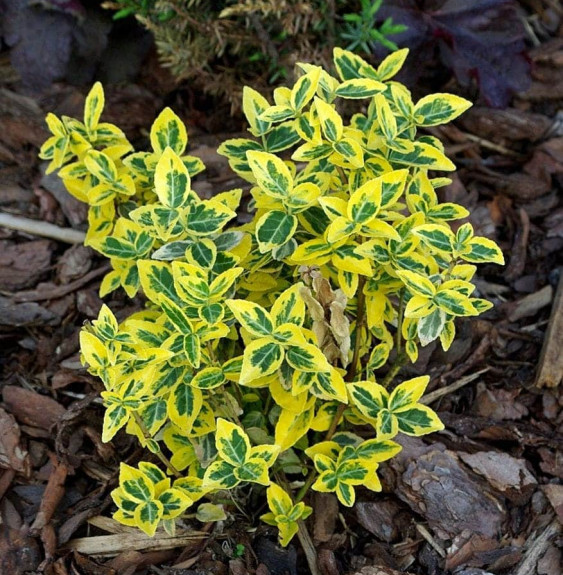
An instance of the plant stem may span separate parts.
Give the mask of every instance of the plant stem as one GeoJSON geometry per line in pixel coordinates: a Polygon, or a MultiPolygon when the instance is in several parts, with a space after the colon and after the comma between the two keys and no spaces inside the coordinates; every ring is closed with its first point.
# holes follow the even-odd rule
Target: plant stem
{"type": "Polygon", "coordinates": [[[402,352],[402,326],[404,318],[404,289],[400,291],[399,301],[398,316],[396,338],[396,347],[397,353],[399,356],[402,352]]]}
{"type": "MultiPolygon", "coordinates": [[[[132,412],[135,422],[139,427],[146,441],[152,440],[152,437],[144,423],[140,415],[136,412],[132,412]]],[[[154,454],[159,458],[162,463],[171,471],[174,476],[178,478],[182,477],[181,473],[174,467],[166,456],[160,451],[154,454]]]]}
{"type": "Polygon", "coordinates": [[[330,426],[325,435],[324,441],[330,441],[335,432],[338,425],[339,424],[344,412],[348,406],[345,404],[340,404],[333,418],[330,426]]]}
{"type": "MultiPolygon", "coordinates": [[[[361,333],[360,333],[365,321],[365,295],[363,291],[365,283],[365,277],[361,275],[359,279],[356,321],[356,338],[352,362],[350,368],[345,378],[347,382],[353,381],[357,373],[358,364],[360,363],[361,333]]],[[[340,403],[334,415],[329,428],[325,434],[324,441],[329,441],[336,431],[338,425],[348,404],[340,403]]],[[[296,503],[303,499],[314,482],[317,474],[316,469],[313,468],[309,473],[303,486],[301,487],[296,496],[296,503]]]]}
{"type": "Polygon", "coordinates": [[[299,490],[296,495],[295,500],[296,503],[300,502],[303,499],[314,482],[316,478],[316,469],[311,469],[305,480],[304,484],[299,490]]]}
{"type": "Polygon", "coordinates": [[[449,279],[454,267],[457,265],[457,259],[454,258],[449,264],[448,268],[446,272],[446,279],[449,279]]]}
{"type": "MultiPolygon", "coordinates": [[[[315,468],[312,468],[307,476],[303,485],[297,493],[295,499],[296,503],[300,502],[305,496],[316,479],[317,472],[315,468]]],[[[333,418],[330,426],[323,440],[324,441],[329,441],[334,434],[343,414],[347,407],[347,405],[341,403],[338,408],[333,418]]]]}
{"type": "Polygon", "coordinates": [[[383,387],[387,388],[392,382],[401,369],[405,364],[407,360],[407,355],[403,350],[396,358],[388,373],[386,375],[381,384],[383,387]]]}
{"type": "Polygon", "coordinates": [[[347,179],[346,173],[345,173],[343,168],[339,166],[335,166],[337,167],[337,170],[343,182],[343,184],[346,184],[348,180],[347,179]]]}
{"type": "Polygon", "coordinates": [[[365,295],[363,291],[365,283],[365,277],[360,275],[358,286],[358,288],[356,322],[356,334],[354,351],[350,369],[346,375],[346,381],[351,382],[355,378],[357,371],[358,363],[360,359],[361,339],[361,330],[365,321],[365,295]]]}
{"type": "MultiPolygon", "coordinates": [[[[311,537],[303,520],[299,520],[298,523],[299,529],[297,535],[304,552],[312,575],[320,575],[318,563],[317,553],[311,537]]],[[[291,491],[287,479],[282,469],[276,475],[276,480],[291,497],[291,491]]],[[[299,496],[300,490],[295,501],[296,504],[300,501],[299,496]]]]}
{"type": "Polygon", "coordinates": [[[233,384],[233,388],[236,398],[239,403],[241,408],[243,407],[243,396],[239,386],[234,381],[233,384]]]}
{"type": "Polygon", "coordinates": [[[267,419],[268,413],[269,413],[272,401],[272,397],[271,393],[268,393],[266,397],[265,405],[264,408],[263,413],[267,419]]]}
{"type": "Polygon", "coordinates": [[[209,341],[206,343],[206,347],[212,363],[214,365],[218,364],[217,363],[217,359],[215,353],[213,349],[212,343],[213,342],[209,341]]]}

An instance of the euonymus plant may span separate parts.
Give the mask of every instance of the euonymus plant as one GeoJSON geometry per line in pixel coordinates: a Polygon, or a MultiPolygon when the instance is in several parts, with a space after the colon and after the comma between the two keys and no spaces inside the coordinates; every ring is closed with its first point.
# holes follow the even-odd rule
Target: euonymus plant
{"type": "Polygon", "coordinates": [[[49,114],[46,119],[53,135],[42,147],[41,157],[50,160],[49,171],[57,169],[69,193],[89,204],[87,243],[110,259],[113,268],[101,283],[102,296],[121,286],[131,297],[141,289],[147,300],[146,308],[118,323],[107,305],[80,336],[83,360],[105,386],[103,440],[109,442],[122,427],[158,458],[160,466],[147,462],[121,466],[118,488],[113,492],[118,522],[137,526],[151,536],[161,524],[168,532],[202,496],[217,502],[217,492],[265,488],[269,511],[261,519],[279,528],[281,544],[287,545],[311,510],[303,500],[310,490],[335,493],[342,505],[353,506],[356,486],[380,491],[377,466],[401,450],[393,438],[399,433],[418,436],[444,428],[435,413],[420,401],[430,378],[424,376],[393,384],[402,364],[416,360],[419,348],[437,339],[447,351],[455,335],[455,317],[478,315],[492,305],[472,295],[475,264],[482,262],[504,263],[496,243],[474,235],[471,224],[449,225],[468,216],[467,209],[452,203],[439,203],[436,190],[451,181],[431,174],[455,169],[438,140],[418,130],[450,121],[469,107],[470,102],[450,94],[433,94],[413,103],[408,89],[393,80],[408,51],[395,51],[376,69],[349,51],[334,50],[335,77],[316,65],[300,64],[303,73],[292,88],[277,88],[273,105],[253,89],[245,88],[243,105],[251,137],[227,140],[219,148],[237,174],[252,185],[245,208],[252,216],[250,223],[236,223],[243,190],[233,189],[203,200],[191,189],[190,180],[205,168],[199,159],[185,154],[188,140],[185,126],[168,107],[155,121],[150,132],[151,151],[136,153],[117,126],[100,122],[105,95],[97,83],[86,99],[84,121],[49,114]],[[343,118],[339,110],[355,107],[358,113],[343,118]]]}

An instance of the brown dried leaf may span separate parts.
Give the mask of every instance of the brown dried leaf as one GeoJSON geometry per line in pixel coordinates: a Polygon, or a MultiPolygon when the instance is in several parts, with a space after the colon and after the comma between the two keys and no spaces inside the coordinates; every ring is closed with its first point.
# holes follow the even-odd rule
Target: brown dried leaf
{"type": "Polygon", "coordinates": [[[323,306],[320,303],[313,295],[311,289],[306,287],[302,287],[300,291],[300,295],[304,300],[307,306],[310,315],[314,322],[323,322],[325,318],[323,306]]]}
{"type": "Polygon", "coordinates": [[[330,328],[335,340],[337,343],[340,351],[342,364],[346,366],[348,362],[348,356],[351,347],[350,326],[350,322],[345,313],[347,302],[346,297],[342,291],[337,289],[336,296],[337,299],[330,304],[330,328]]]}
{"type": "Polygon", "coordinates": [[[312,329],[316,336],[320,347],[330,363],[338,359],[343,366],[347,366],[349,360],[348,356],[351,344],[350,337],[350,323],[348,318],[345,314],[347,299],[341,289],[333,290],[328,280],[320,275],[317,270],[307,270],[311,277],[313,290],[308,287],[301,287],[301,294],[306,304],[313,321],[312,329]]]}

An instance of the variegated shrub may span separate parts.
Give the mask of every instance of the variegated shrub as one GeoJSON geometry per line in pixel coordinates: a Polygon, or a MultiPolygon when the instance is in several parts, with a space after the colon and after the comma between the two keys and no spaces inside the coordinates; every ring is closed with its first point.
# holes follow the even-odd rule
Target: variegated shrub
{"type": "MultiPolygon", "coordinates": [[[[351,53],[338,49],[334,52],[335,76],[314,65],[300,64],[303,73],[292,88],[277,88],[273,105],[252,89],[245,89],[243,105],[251,137],[225,141],[219,148],[237,174],[250,183],[250,222],[240,226],[236,218],[243,190],[230,190],[202,200],[191,188],[190,180],[204,168],[200,160],[185,154],[188,141],[185,126],[169,108],[163,111],[151,127],[149,152],[135,152],[119,128],[99,122],[105,95],[97,83],[86,100],[84,122],[50,115],[46,119],[53,134],[40,151],[71,194],[90,205],[87,243],[110,259],[113,268],[101,283],[102,296],[121,286],[131,297],[141,289],[148,301],[145,308],[119,323],[107,305],[81,335],[81,350],[89,371],[103,381],[105,414],[102,440],[109,442],[120,429],[136,436],[161,465],[141,461],[136,468],[122,464],[118,487],[113,493],[117,520],[152,535],[160,524],[169,531],[195,502],[226,490],[263,490],[270,509],[262,519],[278,528],[283,546],[289,542],[311,510],[303,500],[310,490],[335,493],[342,505],[354,504],[356,486],[381,491],[376,468],[399,451],[396,434],[423,435],[443,428],[436,414],[421,401],[429,379],[426,375],[397,384],[393,381],[403,363],[416,360],[419,348],[437,339],[447,351],[455,335],[455,317],[478,315],[492,305],[472,295],[476,262],[504,263],[500,250],[491,240],[474,236],[471,224],[449,225],[469,215],[461,205],[439,202],[436,190],[451,181],[431,174],[455,169],[438,140],[418,130],[449,122],[469,107],[469,101],[449,94],[433,94],[413,103],[408,89],[393,80],[408,52],[396,51],[375,68],[351,53]],[[346,119],[339,113],[343,100],[347,111],[357,103],[357,113],[346,119]]],[[[207,504],[200,517],[217,516],[207,504]]]]}

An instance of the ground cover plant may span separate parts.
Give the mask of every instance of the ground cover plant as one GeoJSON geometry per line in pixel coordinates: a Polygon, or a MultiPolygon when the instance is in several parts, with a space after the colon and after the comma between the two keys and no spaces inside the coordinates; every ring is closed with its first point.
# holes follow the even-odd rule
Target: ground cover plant
{"type": "MultiPolygon", "coordinates": [[[[53,135],[42,147],[41,157],[50,160],[49,171],[57,170],[68,191],[89,206],[87,243],[110,259],[113,268],[102,281],[101,295],[122,287],[130,297],[142,290],[147,299],[146,308],[119,323],[107,305],[81,335],[81,350],[89,371],[103,381],[105,413],[103,439],[109,441],[123,428],[147,448],[147,458],[134,467],[122,463],[119,486],[113,493],[117,520],[153,535],[160,524],[168,532],[202,497],[215,504],[224,491],[263,489],[270,509],[261,519],[278,527],[281,543],[286,546],[312,511],[305,501],[311,490],[335,493],[342,505],[353,506],[357,487],[380,491],[377,466],[398,453],[397,434],[423,435],[443,428],[438,416],[421,401],[429,380],[425,375],[395,384],[401,366],[417,359],[419,348],[437,339],[446,351],[455,337],[455,317],[478,315],[492,306],[488,301],[473,296],[475,263],[503,263],[502,253],[493,241],[475,235],[469,222],[457,225],[469,212],[454,203],[439,203],[436,190],[451,180],[432,173],[455,170],[439,140],[419,130],[451,121],[469,107],[470,102],[450,94],[433,94],[413,103],[408,89],[391,79],[398,73],[409,51],[396,51],[375,68],[349,51],[334,50],[335,76],[319,66],[300,64],[302,74],[292,88],[276,88],[273,105],[252,88],[244,89],[243,107],[251,137],[226,140],[219,149],[236,173],[252,184],[247,209],[253,220],[240,224],[242,189],[229,190],[204,200],[191,189],[190,180],[205,168],[199,159],[186,154],[188,135],[182,122],[168,107],[156,119],[150,132],[151,151],[136,153],[118,127],[100,121],[105,95],[97,83],[86,99],[84,121],[49,114],[46,120],[53,135]],[[359,110],[350,117],[341,115],[342,102],[359,110]]],[[[221,517],[221,510],[206,503],[197,509],[202,518],[221,517]]]]}
{"type": "Polygon", "coordinates": [[[118,0],[105,2],[103,6],[114,10],[114,19],[134,15],[153,35],[162,62],[178,80],[189,80],[191,86],[197,86],[205,92],[228,100],[234,109],[240,110],[240,96],[242,85],[247,84],[257,89],[271,89],[291,76],[295,61],[329,62],[333,48],[339,46],[352,51],[370,53],[375,45],[380,44],[392,50],[399,48],[392,40],[394,35],[405,30],[405,26],[394,24],[391,18],[375,22],[383,0],[369,0],[338,2],[331,0],[316,0],[312,2],[297,0],[250,2],[244,0],[233,2],[204,2],[200,0],[162,0],[148,2],[144,0],[118,0]]]}

